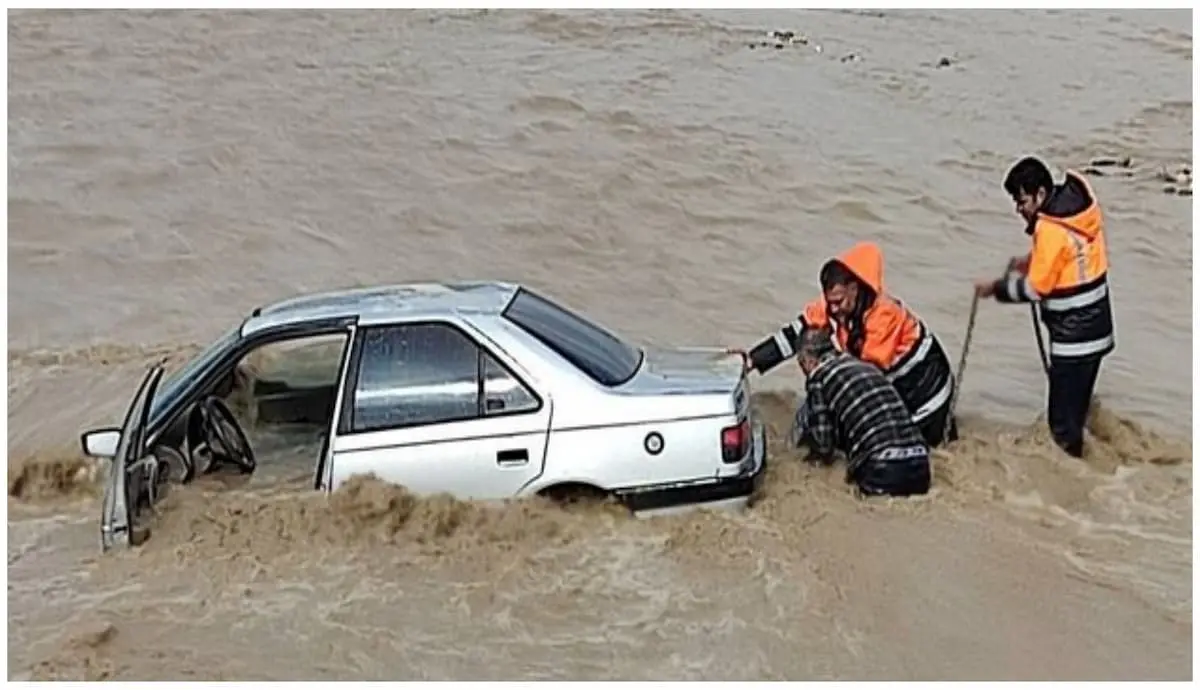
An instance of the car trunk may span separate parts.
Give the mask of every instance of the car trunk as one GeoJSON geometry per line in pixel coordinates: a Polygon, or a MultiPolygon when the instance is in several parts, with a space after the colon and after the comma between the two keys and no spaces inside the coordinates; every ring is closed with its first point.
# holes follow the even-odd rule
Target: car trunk
{"type": "Polygon", "coordinates": [[[730,406],[724,410],[743,418],[746,414],[749,402],[745,387],[745,373],[741,357],[715,348],[649,348],[645,349],[645,362],[633,379],[624,387],[628,392],[637,395],[705,395],[728,396],[730,406]]]}

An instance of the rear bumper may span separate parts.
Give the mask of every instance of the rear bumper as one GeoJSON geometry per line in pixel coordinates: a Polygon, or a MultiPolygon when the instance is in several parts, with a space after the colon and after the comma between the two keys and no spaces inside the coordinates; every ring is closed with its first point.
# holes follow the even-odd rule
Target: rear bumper
{"type": "Polygon", "coordinates": [[[743,461],[738,474],[703,483],[691,483],[658,487],[649,487],[619,494],[620,500],[634,512],[661,510],[685,506],[700,506],[707,504],[728,502],[737,499],[748,500],[762,482],[767,466],[767,454],[765,430],[761,424],[756,422],[753,429],[752,453],[743,461]]]}

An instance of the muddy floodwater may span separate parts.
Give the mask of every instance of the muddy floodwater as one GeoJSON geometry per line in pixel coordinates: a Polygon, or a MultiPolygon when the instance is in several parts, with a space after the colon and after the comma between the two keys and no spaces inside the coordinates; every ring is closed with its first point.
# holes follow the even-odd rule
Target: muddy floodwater
{"type": "Polygon", "coordinates": [[[9,12],[8,654],[10,679],[1189,679],[1192,671],[1191,212],[1192,90],[1192,13],[1172,12],[684,11],[9,12]],[[264,472],[247,483],[200,481],[172,493],[144,547],[100,557],[95,469],[77,457],[81,429],[118,422],[146,366],[164,357],[176,365],[259,305],[301,292],[370,283],[492,278],[528,283],[642,343],[743,346],[792,317],[814,293],[821,262],[861,238],[884,247],[887,285],[925,317],[957,360],[969,311],[971,279],[997,271],[1029,242],[1000,183],[1009,164],[1028,152],[1089,173],[1106,215],[1119,349],[1104,363],[1085,463],[1057,453],[1039,420],[1046,390],[1026,308],[982,305],[959,402],[965,438],[936,456],[934,493],[917,501],[863,502],[852,497],[837,471],[804,467],[782,442],[802,378],[790,365],[755,383],[758,412],[771,426],[772,470],[752,509],[638,520],[601,504],[561,508],[537,500],[497,507],[413,495],[382,482],[356,481],[329,498],[304,492],[312,457],[274,451],[281,430],[253,424],[264,472]]]}

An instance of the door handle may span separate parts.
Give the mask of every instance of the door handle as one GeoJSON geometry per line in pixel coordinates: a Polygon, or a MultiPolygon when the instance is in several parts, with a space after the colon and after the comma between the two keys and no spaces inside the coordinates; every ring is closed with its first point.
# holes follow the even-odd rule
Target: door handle
{"type": "Polygon", "coordinates": [[[503,466],[511,466],[528,464],[529,460],[528,449],[513,449],[511,450],[505,450],[497,452],[497,464],[503,466]]]}

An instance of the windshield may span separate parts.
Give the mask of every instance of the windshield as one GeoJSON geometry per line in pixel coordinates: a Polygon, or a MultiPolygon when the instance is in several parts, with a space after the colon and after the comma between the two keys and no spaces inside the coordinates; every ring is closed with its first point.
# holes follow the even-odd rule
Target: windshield
{"type": "Polygon", "coordinates": [[[605,329],[562,307],[525,289],[520,289],[503,314],[510,321],[571,363],[598,383],[610,387],[621,385],[632,378],[640,366],[642,359],[642,350],[626,343],[605,329]]]}
{"type": "Polygon", "coordinates": [[[224,334],[201,353],[164,378],[160,384],[157,393],[151,403],[150,424],[154,424],[160,414],[172,404],[184,388],[184,384],[209,369],[240,340],[241,324],[224,334]]]}

